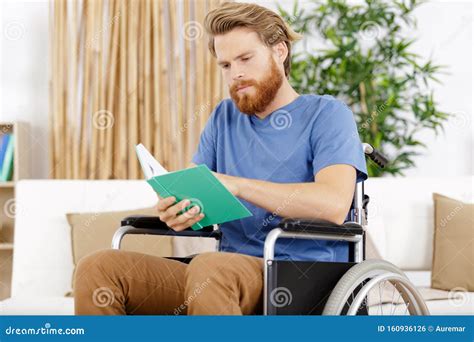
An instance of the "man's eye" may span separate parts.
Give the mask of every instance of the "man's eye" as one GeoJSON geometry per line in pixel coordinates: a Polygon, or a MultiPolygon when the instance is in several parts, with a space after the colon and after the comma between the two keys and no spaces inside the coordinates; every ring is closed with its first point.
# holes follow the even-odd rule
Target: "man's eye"
{"type": "Polygon", "coordinates": [[[247,61],[251,58],[249,57],[244,57],[246,58],[242,58],[242,61],[247,61]]]}
{"type": "Polygon", "coordinates": [[[229,65],[227,64],[223,65],[222,66],[223,69],[228,69],[229,67],[229,65]]]}

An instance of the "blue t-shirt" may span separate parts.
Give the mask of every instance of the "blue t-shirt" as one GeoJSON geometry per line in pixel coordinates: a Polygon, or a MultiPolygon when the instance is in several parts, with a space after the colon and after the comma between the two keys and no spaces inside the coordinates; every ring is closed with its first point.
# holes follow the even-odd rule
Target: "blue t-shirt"
{"type": "MultiPolygon", "coordinates": [[[[263,119],[241,113],[230,98],[221,101],[213,111],[201,135],[198,148],[192,160],[195,164],[205,164],[213,171],[224,174],[279,183],[291,183],[314,182],[314,177],[321,169],[334,164],[350,164],[357,170],[357,181],[365,180],[367,175],[365,159],[352,112],[345,104],[331,96],[301,95],[292,102],[278,109],[263,119]]],[[[278,210],[272,213],[251,203],[240,199],[254,216],[221,224],[220,228],[222,232],[221,250],[262,257],[265,237],[269,231],[276,227],[282,218],[278,214],[278,210]]],[[[276,241],[275,259],[284,260],[289,259],[294,260],[347,261],[348,256],[347,242],[291,239],[283,238],[276,241]]],[[[298,194],[288,194],[288,201],[293,196],[298,194]]]]}

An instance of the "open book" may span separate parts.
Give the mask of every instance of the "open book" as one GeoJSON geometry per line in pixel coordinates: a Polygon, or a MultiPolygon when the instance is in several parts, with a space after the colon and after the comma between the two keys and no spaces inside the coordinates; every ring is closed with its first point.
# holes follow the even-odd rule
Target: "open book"
{"type": "Polygon", "coordinates": [[[183,212],[185,212],[192,207],[197,205],[204,214],[204,218],[192,226],[193,231],[205,227],[251,216],[252,214],[212,173],[207,166],[203,164],[190,168],[172,172],[168,172],[149,152],[142,144],[136,145],[136,151],[147,181],[158,194],[162,197],[174,196],[178,202],[184,199],[189,199],[191,203],[183,212]]]}

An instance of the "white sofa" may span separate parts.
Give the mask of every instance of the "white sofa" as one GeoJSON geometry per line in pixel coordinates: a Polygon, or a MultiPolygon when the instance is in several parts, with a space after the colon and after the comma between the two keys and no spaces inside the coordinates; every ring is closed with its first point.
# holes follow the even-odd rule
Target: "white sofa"
{"type": "MultiPolygon", "coordinates": [[[[65,216],[66,212],[94,212],[133,209],[148,207],[156,203],[156,196],[145,181],[131,181],[109,180],[105,181],[51,180],[23,180],[18,182],[16,190],[16,219],[11,298],[0,302],[0,314],[7,315],[37,314],[58,315],[73,315],[73,298],[63,296],[70,290],[73,267],[71,248],[70,229],[65,216]]],[[[372,197],[369,209],[369,232],[383,257],[402,268],[417,286],[429,288],[432,247],[433,224],[432,193],[437,192],[465,200],[472,199],[472,187],[474,176],[451,179],[445,178],[389,178],[371,179],[366,182],[366,192],[372,197]]],[[[428,301],[428,306],[432,314],[474,314],[474,293],[467,293],[467,300],[455,305],[449,299],[428,301]]],[[[174,239],[174,255],[179,255],[213,249],[213,241],[209,239],[174,239]]]]}

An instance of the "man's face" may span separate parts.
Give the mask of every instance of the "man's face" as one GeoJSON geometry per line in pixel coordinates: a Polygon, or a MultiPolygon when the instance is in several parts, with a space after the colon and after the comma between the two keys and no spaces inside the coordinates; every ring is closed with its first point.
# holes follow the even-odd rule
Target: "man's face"
{"type": "Polygon", "coordinates": [[[215,49],[218,63],[222,69],[225,81],[229,87],[229,91],[232,98],[239,110],[243,113],[251,115],[257,113],[263,112],[268,105],[272,102],[282,84],[284,73],[282,67],[277,64],[273,56],[273,50],[265,45],[260,39],[257,33],[245,28],[237,28],[223,35],[219,35],[214,38],[215,49]]]}

